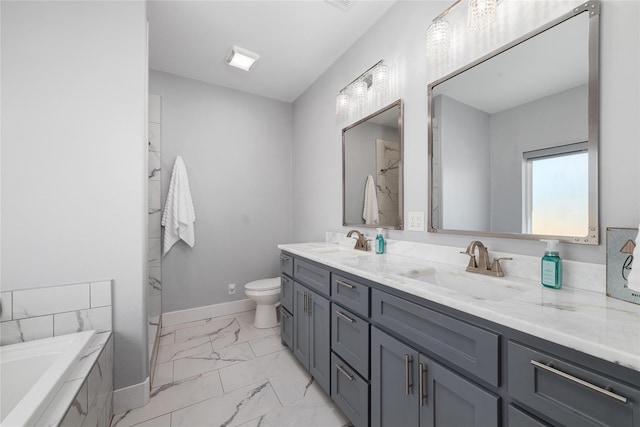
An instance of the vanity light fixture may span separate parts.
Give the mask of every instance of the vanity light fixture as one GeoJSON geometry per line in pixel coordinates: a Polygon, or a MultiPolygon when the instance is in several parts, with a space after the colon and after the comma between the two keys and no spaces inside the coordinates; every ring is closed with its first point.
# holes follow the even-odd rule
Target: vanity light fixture
{"type": "Polygon", "coordinates": [[[254,64],[259,59],[259,55],[246,49],[237,46],[233,46],[230,50],[226,58],[226,62],[230,65],[237,68],[241,69],[245,71],[250,71],[254,64]]]}
{"type": "Polygon", "coordinates": [[[469,0],[467,19],[467,27],[470,32],[475,33],[481,32],[487,29],[495,22],[497,14],[497,0],[469,0]]]}
{"type": "Polygon", "coordinates": [[[343,88],[336,97],[336,114],[340,116],[347,116],[352,107],[366,103],[369,99],[370,90],[378,93],[388,91],[390,82],[390,67],[385,64],[384,60],[380,60],[343,88]]]}
{"type": "MultiPolygon", "coordinates": [[[[427,30],[427,57],[434,59],[440,57],[444,57],[449,53],[451,44],[451,34],[450,25],[448,21],[444,19],[446,15],[460,4],[463,0],[458,0],[434,19],[427,30]]],[[[490,28],[496,20],[498,0],[468,0],[467,21],[467,28],[470,33],[480,33],[490,28]]]]}

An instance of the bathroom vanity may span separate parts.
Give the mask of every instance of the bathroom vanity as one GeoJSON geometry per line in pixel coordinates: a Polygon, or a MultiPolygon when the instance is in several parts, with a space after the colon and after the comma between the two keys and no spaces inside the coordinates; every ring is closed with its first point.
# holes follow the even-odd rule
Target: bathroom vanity
{"type": "Polygon", "coordinates": [[[451,266],[392,254],[378,255],[333,244],[281,244],[282,298],[282,340],[355,426],[537,426],[554,425],[577,426],[640,426],[640,309],[632,304],[610,299],[596,292],[568,288],[558,291],[543,289],[536,283],[505,278],[476,279],[473,274],[451,270],[451,266]]]}

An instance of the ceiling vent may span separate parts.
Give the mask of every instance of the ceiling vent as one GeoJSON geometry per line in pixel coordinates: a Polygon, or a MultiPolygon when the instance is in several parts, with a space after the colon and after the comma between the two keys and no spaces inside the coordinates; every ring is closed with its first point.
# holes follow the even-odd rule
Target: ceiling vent
{"type": "Polygon", "coordinates": [[[324,1],[338,8],[343,11],[347,12],[352,6],[355,0],[326,0],[324,1]]]}

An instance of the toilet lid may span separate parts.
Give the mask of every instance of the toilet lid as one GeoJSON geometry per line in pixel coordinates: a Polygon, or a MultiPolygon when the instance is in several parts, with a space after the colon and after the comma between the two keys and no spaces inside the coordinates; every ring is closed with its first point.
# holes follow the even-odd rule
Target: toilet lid
{"type": "Polygon", "coordinates": [[[264,291],[278,289],[280,286],[280,277],[275,277],[277,278],[272,278],[259,280],[250,282],[245,285],[245,289],[257,291],[262,290],[264,291]]]}

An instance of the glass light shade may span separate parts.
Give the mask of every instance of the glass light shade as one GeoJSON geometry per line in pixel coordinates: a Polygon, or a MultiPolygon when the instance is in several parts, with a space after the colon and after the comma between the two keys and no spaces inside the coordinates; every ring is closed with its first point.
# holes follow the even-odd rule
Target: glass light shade
{"type": "Polygon", "coordinates": [[[349,96],[345,93],[341,93],[336,96],[336,114],[341,115],[347,114],[349,109],[350,104],[350,100],[349,96]]]}
{"type": "Polygon", "coordinates": [[[353,83],[352,88],[352,94],[353,98],[356,103],[362,103],[366,101],[367,97],[367,89],[368,91],[367,82],[360,80],[353,83]]]}
{"type": "Polygon", "coordinates": [[[444,19],[439,18],[434,20],[427,30],[427,57],[441,57],[447,55],[450,49],[451,43],[450,24],[444,19]]]}
{"type": "Polygon", "coordinates": [[[467,19],[467,25],[469,32],[476,33],[484,31],[490,27],[495,22],[497,14],[497,0],[469,0],[467,19]]]}
{"type": "Polygon", "coordinates": [[[372,75],[372,89],[379,91],[384,91],[388,89],[389,83],[389,67],[383,63],[374,68],[372,75]]]}

